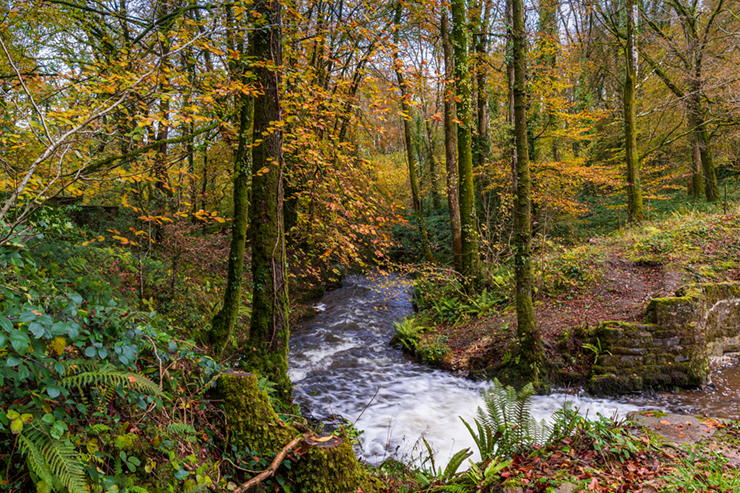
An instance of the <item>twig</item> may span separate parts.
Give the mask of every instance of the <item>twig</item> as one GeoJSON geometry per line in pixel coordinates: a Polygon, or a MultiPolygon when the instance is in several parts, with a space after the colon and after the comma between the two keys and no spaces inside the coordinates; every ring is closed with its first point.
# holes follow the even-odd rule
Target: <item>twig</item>
{"type": "Polygon", "coordinates": [[[307,438],[308,434],[305,434],[294,439],[283,448],[276,456],[268,469],[246,482],[236,489],[233,493],[242,493],[271,477],[276,473],[277,469],[289,451],[307,438]]]}
{"type": "Polygon", "coordinates": [[[353,427],[359,420],[369,406],[373,401],[379,392],[379,391],[381,387],[379,386],[373,396],[353,423],[353,427]]]}
{"type": "Polygon", "coordinates": [[[157,347],[153,340],[148,336],[145,337],[149,340],[153,347],[154,354],[157,359],[159,366],[159,388],[161,392],[163,389],[163,366],[162,361],[159,357],[157,347]]]}

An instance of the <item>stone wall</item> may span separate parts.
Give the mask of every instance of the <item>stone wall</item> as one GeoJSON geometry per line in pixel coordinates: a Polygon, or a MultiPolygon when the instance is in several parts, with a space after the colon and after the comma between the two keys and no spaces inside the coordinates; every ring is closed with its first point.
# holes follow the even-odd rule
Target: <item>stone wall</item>
{"type": "Polygon", "coordinates": [[[602,322],[592,333],[592,339],[595,346],[601,345],[602,352],[593,368],[589,387],[592,392],[598,394],[613,394],[665,387],[689,387],[702,385],[708,382],[710,359],[728,352],[740,351],[740,283],[708,283],[700,285],[689,285],[678,290],[675,297],[653,299],[648,306],[644,323],[602,322]]]}

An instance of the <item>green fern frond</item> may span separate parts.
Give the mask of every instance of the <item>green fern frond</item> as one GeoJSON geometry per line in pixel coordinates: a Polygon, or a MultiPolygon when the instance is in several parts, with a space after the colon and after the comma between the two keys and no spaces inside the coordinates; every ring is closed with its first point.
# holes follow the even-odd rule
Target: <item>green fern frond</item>
{"type": "Polygon", "coordinates": [[[132,388],[147,394],[160,396],[164,396],[158,385],[146,377],[135,373],[115,369],[114,367],[107,366],[65,377],[61,380],[61,385],[67,388],[77,387],[79,388],[91,386],[111,386],[116,387],[120,385],[124,387],[132,388]]]}
{"type": "Polygon", "coordinates": [[[27,457],[27,464],[43,481],[50,485],[60,484],[71,493],[88,493],[84,465],[77,459],[79,455],[73,444],[67,440],[55,440],[42,431],[33,428],[19,436],[20,451],[27,457]]]}
{"type": "Polygon", "coordinates": [[[198,432],[192,426],[181,423],[172,423],[166,426],[166,433],[171,436],[175,437],[179,440],[191,443],[197,442],[196,436],[198,432]]]}
{"type": "Polygon", "coordinates": [[[532,398],[535,394],[533,384],[528,384],[517,393],[513,387],[502,385],[498,380],[494,380],[493,385],[488,391],[481,392],[484,399],[485,409],[478,408],[478,416],[476,420],[478,427],[477,436],[469,425],[468,428],[482,452],[485,450],[489,456],[494,455],[493,447],[490,443],[485,449],[480,446],[484,444],[483,433],[484,427],[489,427],[494,433],[494,440],[496,447],[495,456],[507,456],[517,447],[525,445],[542,444],[549,438],[550,431],[544,421],[538,422],[531,415],[532,398]]]}
{"type": "Polygon", "coordinates": [[[53,484],[53,476],[41,451],[34,441],[29,438],[30,433],[18,435],[19,450],[26,458],[27,464],[30,470],[32,471],[47,484],[53,484]]]}

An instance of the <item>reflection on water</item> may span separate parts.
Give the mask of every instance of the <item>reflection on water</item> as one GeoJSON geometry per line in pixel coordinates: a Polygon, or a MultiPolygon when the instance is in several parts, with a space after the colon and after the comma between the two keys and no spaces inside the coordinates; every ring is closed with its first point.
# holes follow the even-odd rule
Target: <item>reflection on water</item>
{"type": "Polygon", "coordinates": [[[715,362],[711,375],[712,384],[702,389],[683,390],[676,392],[652,393],[626,397],[622,399],[624,402],[642,406],[656,407],[667,411],[684,414],[707,415],[714,417],[731,419],[736,420],[740,419],[740,367],[737,356],[727,356],[715,362]]]}
{"type": "MultiPolygon", "coordinates": [[[[401,278],[386,274],[377,274],[373,277],[348,277],[343,288],[326,294],[317,303],[320,313],[295,329],[291,336],[290,375],[295,385],[294,396],[301,405],[315,416],[324,419],[340,416],[357,423],[357,427],[363,431],[361,455],[373,463],[391,456],[407,457],[423,435],[437,451],[438,463],[444,463],[458,450],[465,447],[475,450],[475,444],[459,417],[471,422],[483,401],[479,393],[487,384],[454,377],[448,373],[418,364],[387,344],[394,332],[392,323],[411,313],[409,284],[401,278]]],[[[549,418],[567,399],[593,417],[597,412],[607,416],[639,409],[636,404],[599,399],[590,399],[564,394],[534,397],[533,412],[537,419],[549,418]]]]}

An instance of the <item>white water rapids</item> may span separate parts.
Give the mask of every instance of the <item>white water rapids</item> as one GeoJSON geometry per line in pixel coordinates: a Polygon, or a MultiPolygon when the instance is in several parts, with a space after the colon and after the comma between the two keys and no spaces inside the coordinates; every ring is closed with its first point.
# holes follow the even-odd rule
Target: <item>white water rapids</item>
{"type": "MultiPolygon", "coordinates": [[[[402,278],[384,274],[377,274],[373,277],[352,276],[344,280],[344,287],[326,294],[315,304],[319,313],[299,326],[291,336],[290,349],[290,376],[295,385],[294,396],[301,405],[317,418],[329,419],[333,416],[343,416],[362,430],[360,454],[370,462],[377,463],[389,457],[411,460],[418,458],[422,434],[434,449],[438,464],[445,464],[455,452],[466,447],[476,450],[475,444],[459,417],[463,417],[471,426],[477,410],[483,403],[480,391],[490,386],[484,382],[475,382],[418,364],[388,343],[394,334],[393,323],[412,312],[408,283],[402,278]]],[[[533,413],[537,419],[547,419],[568,400],[590,416],[624,414],[639,407],[610,400],[583,398],[573,395],[557,393],[534,398],[533,413]]]]}

